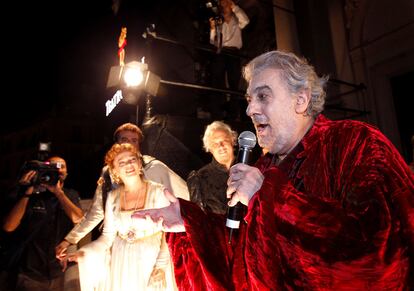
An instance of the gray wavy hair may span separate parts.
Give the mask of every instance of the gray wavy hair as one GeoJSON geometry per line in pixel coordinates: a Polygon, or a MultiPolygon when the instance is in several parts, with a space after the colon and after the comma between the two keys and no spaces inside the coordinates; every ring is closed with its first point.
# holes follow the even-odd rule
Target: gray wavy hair
{"type": "Polygon", "coordinates": [[[318,77],[313,66],[309,64],[305,58],[300,58],[292,53],[275,50],[260,55],[249,62],[243,69],[243,75],[246,81],[249,83],[253,75],[261,72],[266,69],[273,69],[281,71],[281,77],[290,92],[294,94],[304,90],[310,90],[311,98],[306,112],[308,116],[316,117],[319,113],[323,111],[326,96],[325,87],[329,76],[318,77]]]}
{"type": "Polygon", "coordinates": [[[228,135],[231,139],[232,146],[236,145],[237,136],[237,132],[232,130],[230,126],[223,122],[219,121],[214,121],[206,127],[203,138],[202,139],[203,143],[203,147],[206,152],[210,152],[210,138],[214,131],[220,130],[227,133],[228,135]]]}

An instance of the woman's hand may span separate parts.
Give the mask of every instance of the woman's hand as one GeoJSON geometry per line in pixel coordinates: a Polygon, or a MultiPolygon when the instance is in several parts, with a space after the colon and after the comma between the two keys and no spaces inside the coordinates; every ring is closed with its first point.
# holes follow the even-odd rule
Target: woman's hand
{"type": "Polygon", "coordinates": [[[151,287],[157,289],[164,289],[166,288],[166,284],[165,273],[164,269],[154,268],[152,272],[148,283],[148,287],[151,287]]]}

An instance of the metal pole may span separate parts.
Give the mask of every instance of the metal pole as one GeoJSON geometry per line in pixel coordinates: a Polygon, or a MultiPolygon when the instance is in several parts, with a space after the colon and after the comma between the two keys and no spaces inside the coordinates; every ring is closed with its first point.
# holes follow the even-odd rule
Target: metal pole
{"type": "Polygon", "coordinates": [[[150,119],[152,114],[152,107],[151,100],[151,96],[152,95],[148,94],[146,96],[146,111],[144,119],[146,121],[150,119]]]}
{"type": "Polygon", "coordinates": [[[139,128],[139,106],[137,102],[136,109],[136,124],[139,128]]]}
{"type": "Polygon", "coordinates": [[[160,83],[164,84],[177,86],[184,87],[213,91],[224,93],[227,93],[244,97],[245,96],[245,92],[231,90],[215,88],[207,86],[200,85],[187,83],[164,80],[162,80],[161,78],[160,83]]]}

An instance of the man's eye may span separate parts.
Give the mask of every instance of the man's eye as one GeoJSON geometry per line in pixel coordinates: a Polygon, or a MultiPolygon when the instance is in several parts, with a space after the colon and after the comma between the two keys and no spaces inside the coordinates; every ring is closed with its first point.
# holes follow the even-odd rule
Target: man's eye
{"type": "Polygon", "coordinates": [[[120,162],[119,165],[119,167],[123,167],[127,164],[124,162],[120,162]]]}
{"type": "Polygon", "coordinates": [[[261,100],[262,100],[266,99],[267,95],[262,93],[259,93],[257,96],[258,99],[261,100]]]}

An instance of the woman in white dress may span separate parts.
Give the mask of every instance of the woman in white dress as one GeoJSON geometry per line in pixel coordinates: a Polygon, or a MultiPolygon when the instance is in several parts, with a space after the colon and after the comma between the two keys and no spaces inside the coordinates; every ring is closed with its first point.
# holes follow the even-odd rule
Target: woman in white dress
{"type": "Polygon", "coordinates": [[[82,291],[89,290],[176,290],[175,282],[172,265],[167,244],[165,240],[165,235],[158,226],[149,220],[145,221],[133,220],[130,215],[136,210],[150,208],[158,208],[170,205],[164,194],[164,186],[145,179],[142,170],[142,157],[135,147],[129,144],[116,144],[106,153],[105,160],[115,181],[120,183],[120,187],[110,192],[106,203],[104,225],[102,235],[96,240],[86,245],[76,252],[68,257],[68,261],[75,261],[79,263],[80,278],[82,291]]]}

